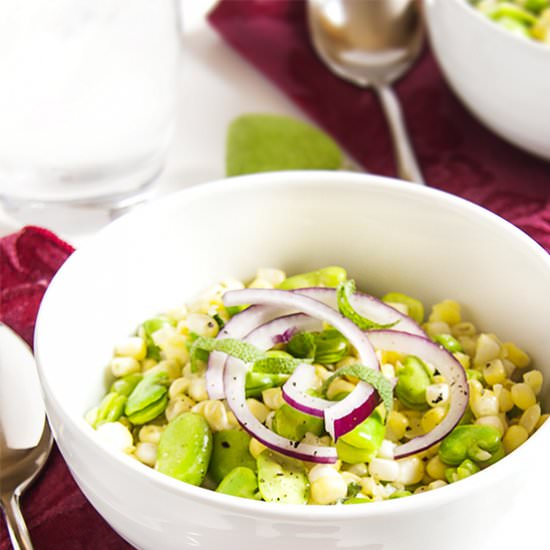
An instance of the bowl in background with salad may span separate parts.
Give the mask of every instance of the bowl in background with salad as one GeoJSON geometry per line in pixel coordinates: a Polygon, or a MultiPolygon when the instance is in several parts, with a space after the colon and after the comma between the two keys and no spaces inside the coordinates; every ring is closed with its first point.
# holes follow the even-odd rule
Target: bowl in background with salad
{"type": "Polygon", "coordinates": [[[540,298],[550,292],[550,260],[546,252],[519,230],[482,208],[442,192],[372,175],[314,171],[270,173],[232,178],[186,190],[120,218],[71,256],[49,287],[38,316],[35,347],[48,414],[61,451],[82,491],[113,528],[137,548],[267,548],[432,550],[479,547],[489,536],[525,478],[547,487],[550,481],[543,467],[550,440],[550,424],[544,424],[548,392],[550,304],[540,298]]]}
{"type": "Polygon", "coordinates": [[[428,30],[433,51],[449,84],[472,113],[490,129],[505,139],[519,147],[544,158],[550,159],[550,132],[548,102],[550,87],[550,4],[545,0],[506,1],[494,0],[425,0],[424,5],[428,30]]]}

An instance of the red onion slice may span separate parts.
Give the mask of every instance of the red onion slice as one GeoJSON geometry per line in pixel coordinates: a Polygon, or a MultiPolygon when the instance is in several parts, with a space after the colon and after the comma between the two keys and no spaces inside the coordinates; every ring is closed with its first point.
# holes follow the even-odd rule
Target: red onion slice
{"type": "MultiPolygon", "coordinates": [[[[308,296],[301,295],[296,292],[266,289],[244,289],[225,292],[223,297],[224,303],[230,306],[244,303],[283,306],[298,310],[328,323],[343,334],[350,342],[356,350],[359,356],[359,362],[367,367],[378,370],[379,366],[374,350],[365,332],[361,331],[354,323],[329,306],[308,296]]],[[[369,416],[378,403],[378,395],[370,385],[360,380],[352,392],[343,400],[335,404],[335,408],[326,408],[324,413],[326,430],[335,441],[369,416]]]]}
{"type": "MultiPolygon", "coordinates": [[[[248,371],[247,365],[235,358],[229,357],[226,362],[224,372],[224,383],[227,402],[232,411],[242,427],[252,436],[271,449],[291,457],[307,461],[319,463],[334,463],[338,460],[335,447],[311,445],[290,440],[273,432],[263,425],[251,412],[247,405],[245,394],[246,375],[248,371]]],[[[274,338],[289,329],[294,328],[298,331],[317,331],[322,329],[322,323],[318,320],[303,314],[296,314],[278,318],[259,327],[252,332],[243,340],[261,349],[266,350],[272,347],[274,338]]]]}
{"type": "Polygon", "coordinates": [[[409,355],[413,355],[433,365],[445,378],[449,386],[450,394],[450,407],[448,413],[441,423],[428,433],[417,437],[395,448],[394,453],[394,458],[399,459],[425,450],[437,443],[452,431],[462,418],[468,405],[469,397],[469,389],[465,371],[461,365],[447,350],[428,339],[418,336],[390,330],[369,331],[369,339],[376,349],[395,351],[409,355]]]}
{"type": "Polygon", "coordinates": [[[336,402],[309,395],[306,390],[313,388],[316,380],[315,368],[311,365],[303,363],[299,365],[294,372],[282,387],[282,395],[286,403],[303,413],[318,417],[323,418],[325,413],[325,409],[336,405],[336,402]]]}

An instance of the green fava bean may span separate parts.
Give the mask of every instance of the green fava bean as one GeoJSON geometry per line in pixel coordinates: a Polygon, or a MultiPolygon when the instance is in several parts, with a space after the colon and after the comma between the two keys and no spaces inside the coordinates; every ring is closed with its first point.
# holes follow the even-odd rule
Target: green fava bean
{"type": "Polygon", "coordinates": [[[424,318],[424,306],[419,300],[398,292],[391,292],[383,296],[382,300],[387,303],[393,303],[406,305],[408,310],[408,316],[418,323],[422,323],[424,318]]]}
{"type": "Polygon", "coordinates": [[[315,340],[315,347],[314,362],[325,364],[333,364],[339,361],[349,353],[349,345],[347,339],[338,331],[334,329],[328,329],[316,335],[315,340]]]}
{"type": "Polygon", "coordinates": [[[322,418],[317,417],[300,412],[287,404],[283,404],[274,414],[272,422],[272,427],[273,431],[282,436],[295,441],[300,441],[308,431],[320,437],[324,429],[324,422],[322,418]]]}
{"type": "Polygon", "coordinates": [[[372,499],[371,499],[364,497],[354,497],[346,499],[343,503],[343,504],[347,505],[356,504],[364,504],[372,502],[372,499]]]}
{"type": "Polygon", "coordinates": [[[336,288],[339,284],[347,279],[347,273],[344,268],[336,266],[331,266],[315,271],[295,275],[286,279],[280,284],[278,288],[284,290],[290,290],[300,288],[304,288],[320,286],[332,287],[336,288]]]}
{"type": "Polygon", "coordinates": [[[128,397],[133,391],[139,382],[142,380],[143,376],[141,373],[132,373],[114,381],[110,389],[110,392],[114,392],[120,395],[128,397]]]}
{"type": "Polygon", "coordinates": [[[345,462],[353,464],[368,462],[374,458],[384,439],[385,433],[385,427],[378,411],[376,411],[352,430],[338,439],[336,443],[336,447],[339,458],[345,462]]]}
{"type": "Polygon", "coordinates": [[[243,498],[254,499],[259,499],[258,488],[258,481],[256,473],[251,469],[247,467],[236,467],[229,472],[223,479],[216,489],[217,492],[243,498]]]}
{"type": "Polygon", "coordinates": [[[187,412],[181,414],[172,420],[163,431],[159,442],[156,469],[160,472],[195,486],[201,485],[207,473],[212,451],[212,433],[206,420],[199,413],[187,412]]]}
{"type": "Polygon", "coordinates": [[[246,397],[257,397],[261,395],[264,390],[283,385],[288,378],[288,375],[251,372],[249,371],[246,376],[246,397]]]}
{"type": "Polygon", "coordinates": [[[495,456],[500,454],[502,448],[500,431],[490,426],[478,425],[459,425],[441,442],[439,450],[439,456],[442,462],[451,466],[457,466],[464,462],[468,458],[478,464],[487,465],[495,456]]]}
{"type": "Polygon", "coordinates": [[[145,376],[138,383],[128,398],[125,409],[125,414],[132,423],[140,424],[150,421],[163,412],[167,404],[167,394],[169,382],[168,375],[164,372],[156,372],[145,376]]]}
{"type": "Polygon", "coordinates": [[[307,504],[309,497],[309,481],[306,474],[304,465],[301,461],[277,454],[269,450],[265,450],[257,457],[259,490],[263,499],[268,502],[274,502],[286,504],[307,504]]]}
{"type": "Polygon", "coordinates": [[[396,491],[390,495],[389,499],[396,499],[405,497],[410,496],[412,496],[412,492],[405,490],[398,490],[396,491]]]}
{"type": "Polygon", "coordinates": [[[256,471],[256,461],[249,452],[249,446],[251,438],[247,433],[240,430],[223,430],[215,433],[214,432],[212,454],[208,473],[215,483],[219,483],[233,470],[239,466],[256,471]]]}
{"type": "Polygon", "coordinates": [[[423,410],[429,408],[426,399],[426,389],[431,383],[431,377],[426,367],[422,361],[416,357],[412,356],[407,356],[403,362],[403,366],[398,372],[398,380],[395,389],[395,393],[398,398],[407,408],[423,410]]]}
{"type": "Polygon", "coordinates": [[[459,352],[463,352],[463,348],[459,341],[450,335],[448,334],[439,334],[435,336],[434,335],[433,340],[441,345],[450,352],[453,353],[459,352]]]}
{"type": "Polygon", "coordinates": [[[113,392],[111,392],[104,397],[99,406],[95,420],[93,424],[95,428],[104,423],[117,421],[122,416],[126,402],[126,397],[113,392]]]}

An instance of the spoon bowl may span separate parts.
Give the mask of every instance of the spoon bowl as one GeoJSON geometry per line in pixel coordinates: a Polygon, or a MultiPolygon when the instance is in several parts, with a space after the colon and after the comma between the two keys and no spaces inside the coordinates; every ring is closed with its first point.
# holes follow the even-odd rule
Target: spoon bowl
{"type": "Polygon", "coordinates": [[[390,85],[407,71],[421,52],[424,39],[424,31],[417,3],[413,0],[309,0],[307,6],[307,20],[313,46],[320,58],[334,74],[347,81],[364,88],[371,87],[378,95],[391,130],[398,174],[401,178],[418,183],[424,183],[406,128],[397,98],[390,85]]]}
{"type": "Polygon", "coordinates": [[[31,550],[32,545],[28,531],[20,509],[20,498],[45,465],[53,443],[53,439],[39,392],[38,377],[35,369],[34,358],[30,349],[21,338],[5,325],[0,324],[0,389],[3,395],[0,410],[0,506],[4,512],[12,545],[15,550],[31,550]],[[12,397],[7,399],[7,391],[11,391],[12,397]],[[22,408],[28,414],[22,415],[22,408]],[[17,376],[12,375],[17,370],[17,376]],[[20,384],[16,391],[16,384],[20,384]]]}

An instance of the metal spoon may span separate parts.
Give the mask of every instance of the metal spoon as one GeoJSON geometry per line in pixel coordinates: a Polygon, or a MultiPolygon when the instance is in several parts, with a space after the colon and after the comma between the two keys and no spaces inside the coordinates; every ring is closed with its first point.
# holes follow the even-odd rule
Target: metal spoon
{"type": "Polygon", "coordinates": [[[308,0],[307,9],[308,24],[313,46],[323,62],[338,76],[361,87],[371,87],[378,95],[391,130],[399,178],[425,184],[409,139],[398,100],[390,84],[405,73],[420,53],[424,35],[418,4],[415,0],[308,0]]]}
{"type": "Polygon", "coordinates": [[[32,550],[33,546],[20,507],[20,498],[26,489],[36,477],[46,462],[52,446],[52,436],[45,414],[33,355],[30,349],[23,340],[4,324],[0,323],[0,505],[4,512],[12,545],[15,550],[32,550]]]}

